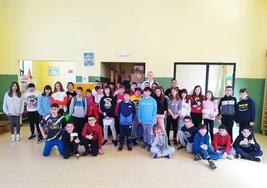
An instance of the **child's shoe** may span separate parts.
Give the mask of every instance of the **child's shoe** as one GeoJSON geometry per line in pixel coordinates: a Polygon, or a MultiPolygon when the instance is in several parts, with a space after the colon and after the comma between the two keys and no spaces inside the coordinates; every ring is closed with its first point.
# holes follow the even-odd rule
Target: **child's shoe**
{"type": "Polygon", "coordinates": [[[106,140],[104,140],[104,143],[103,141],[102,145],[105,145],[109,142],[106,140]]]}
{"type": "Polygon", "coordinates": [[[201,156],[198,154],[196,154],[194,158],[195,161],[197,161],[201,160],[201,156]]]}
{"type": "Polygon", "coordinates": [[[159,158],[158,157],[157,153],[153,153],[152,156],[153,159],[159,158]]]}
{"type": "Polygon", "coordinates": [[[128,151],[132,151],[132,147],[131,146],[127,146],[128,151]]]}
{"type": "Polygon", "coordinates": [[[240,154],[236,154],[235,158],[238,159],[242,158],[241,157],[241,155],[240,154]]]}
{"type": "Polygon", "coordinates": [[[86,156],[91,152],[88,150],[87,150],[81,155],[86,156]]]}
{"type": "Polygon", "coordinates": [[[20,134],[17,134],[16,137],[16,141],[20,141],[20,134]]]}
{"type": "Polygon", "coordinates": [[[29,137],[27,138],[30,140],[32,139],[35,138],[35,135],[33,134],[29,137]]]}
{"type": "Polygon", "coordinates": [[[214,162],[215,161],[209,160],[208,159],[209,165],[210,166],[212,170],[216,169],[217,167],[214,162]]]}
{"type": "Polygon", "coordinates": [[[261,162],[262,160],[262,158],[260,157],[255,157],[251,160],[258,162],[261,162]]]}
{"type": "Polygon", "coordinates": [[[136,146],[138,145],[136,139],[133,139],[132,142],[133,145],[136,146]]]}
{"type": "Polygon", "coordinates": [[[171,146],[171,143],[169,139],[168,141],[168,145],[171,146]]]}
{"type": "Polygon", "coordinates": [[[227,155],[226,158],[232,160],[233,160],[234,156],[233,158],[233,155],[229,154],[231,155],[227,155]]]}
{"type": "Polygon", "coordinates": [[[74,155],[78,160],[80,158],[80,154],[78,153],[74,155]]]}
{"type": "Polygon", "coordinates": [[[122,151],[123,147],[121,144],[118,149],[118,151],[122,151]]]}
{"type": "Polygon", "coordinates": [[[117,147],[118,144],[116,140],[113,140],[112,142],[115,147],[117,147]]]}
{"type": "Polygon", "coordinates": [[[149,144],[147,147],[147,151],[150,152],[151,146],[149,144]]]}
{"type": "Polygon", "coordinates": [[[178,150],[179,150],[186,148],[182,145],[179,145],[177,149],[178,150]]]}
{"type": "Polygon", "coordinates": [[[15,140],[15,135],[13,134],[11,134],[11,142],[14,142],[15,140]]]}
{"type": "Polygon", "coordinates": [[[42,142],[43,140],[43,138],[38,138],[37,143],[38,144],[42,142]]]}
{"type": "Polygon", "coordinates": [[[176,139],[173,140],[174,144],[174,145],[178,145],[178,143],[176,139]]]}
{"type": "Polygon", "coordinates": [[[171,159],[171,155],[166,155],[168,156],[164,156],[166,157],[164,158],[171,159]]]}
{"type": "Polygon", "coordinates": [[[147,143],[144,142],[142,147],[144,150],[147,146],[147,143]]]}

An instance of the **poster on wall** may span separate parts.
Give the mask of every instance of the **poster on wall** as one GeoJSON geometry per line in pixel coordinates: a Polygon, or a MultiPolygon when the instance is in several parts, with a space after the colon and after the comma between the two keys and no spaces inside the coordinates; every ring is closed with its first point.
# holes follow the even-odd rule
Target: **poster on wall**
{"type": "Polygon", "coordinates": [[[59,67],[55,66],[49,66],[48,69],[48,75],[51,76],[58,76],[59,74],[59,67]]]}
{"type": "Polygon", "coordinates": [[[84,66],[94,66],[94,53],[84,53],[84,66]]]}

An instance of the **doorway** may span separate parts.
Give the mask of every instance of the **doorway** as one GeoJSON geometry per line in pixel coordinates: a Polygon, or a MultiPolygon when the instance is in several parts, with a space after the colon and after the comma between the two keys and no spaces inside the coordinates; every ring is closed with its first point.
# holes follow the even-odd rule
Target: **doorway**
{"type": "Polygon", "coordinates": [[[145,63],[143,62],[101,62],[101,75],[104,79],[115,83],[116,85],[121,83],[125,85],[126,88],[129,88],[131,82],[137,82],[138,86],[141,87],[145,79],[145,63]]]}

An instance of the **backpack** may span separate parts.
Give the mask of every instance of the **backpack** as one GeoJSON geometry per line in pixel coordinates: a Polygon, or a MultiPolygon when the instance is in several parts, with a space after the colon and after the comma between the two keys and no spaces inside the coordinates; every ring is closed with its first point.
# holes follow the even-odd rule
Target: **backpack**
{"type": "MultiPolygon", "coordinates": [[[[83,107],[85,110],[85,104],[86,106],[85,101],[85,97],[82,97],[83,107]]],[[[75,95],[74,100],[74,107],[77,101],[77,97],[75,95]]]]}

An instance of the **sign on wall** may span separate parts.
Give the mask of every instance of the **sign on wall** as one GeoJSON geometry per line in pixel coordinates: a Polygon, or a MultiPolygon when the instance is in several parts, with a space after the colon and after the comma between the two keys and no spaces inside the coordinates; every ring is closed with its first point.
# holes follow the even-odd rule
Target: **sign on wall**
{"type": "Polygon", "coordinates": [[[94,53],[84,53],[84,66],[94,66],[94,53]]]}

